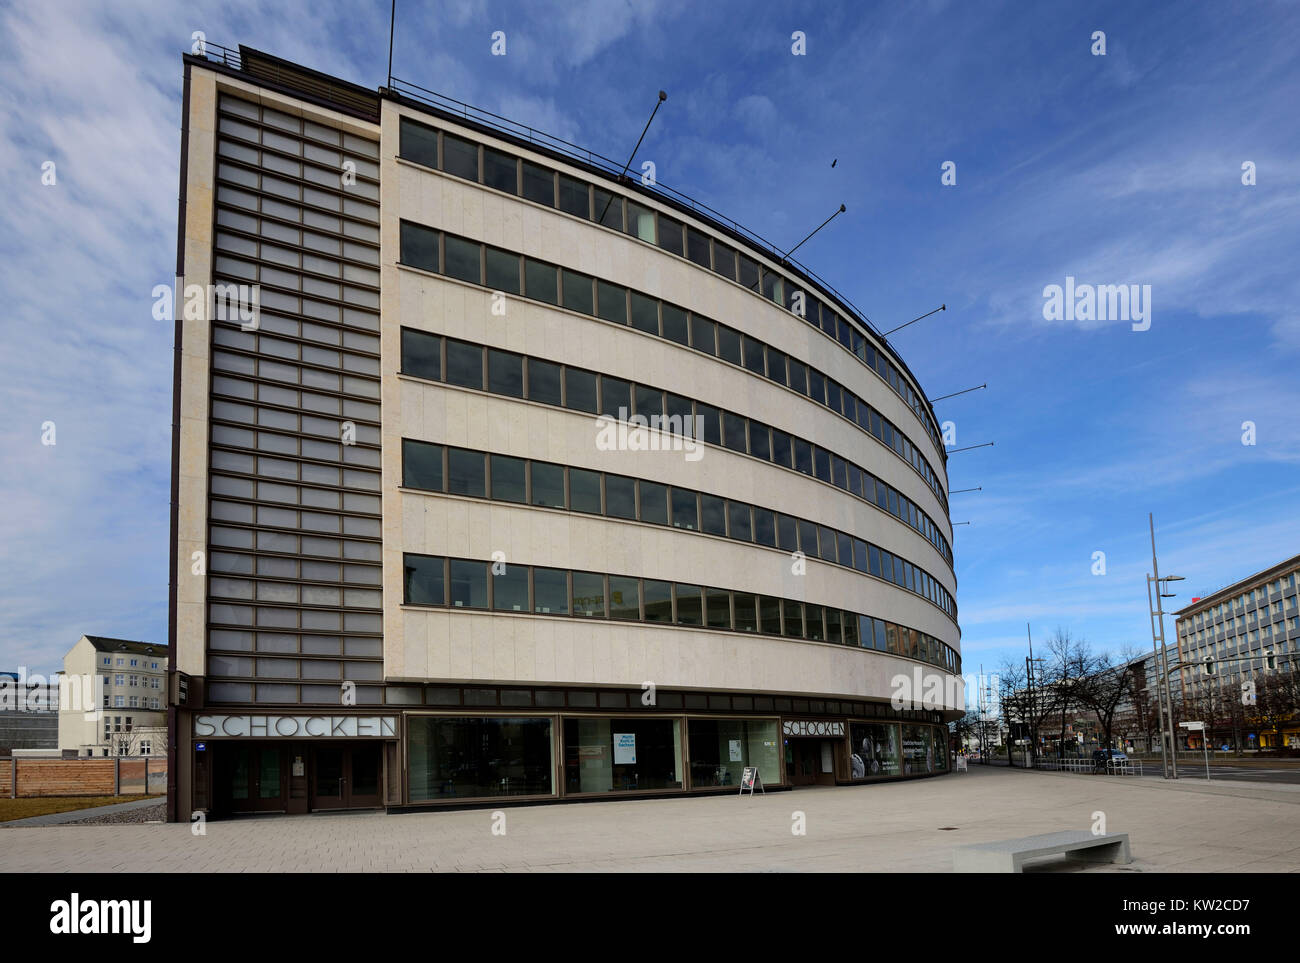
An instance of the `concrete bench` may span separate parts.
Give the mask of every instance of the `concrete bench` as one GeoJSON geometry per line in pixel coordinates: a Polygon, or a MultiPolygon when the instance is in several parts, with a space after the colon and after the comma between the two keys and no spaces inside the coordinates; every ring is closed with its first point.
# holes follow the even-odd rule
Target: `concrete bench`
{"type": "Polygon", "coordinates": [[[1069,858],[1087,862],[1126,864],[1132,862],[1128,833],[1111,833],[1098,836],[1086,830],[1069,830],[1054,833],[955,847],[953,855],[954,872],[1000,872],[1021,873],[1026,860],[1052,855],[1065,855],[1069,858]]]}

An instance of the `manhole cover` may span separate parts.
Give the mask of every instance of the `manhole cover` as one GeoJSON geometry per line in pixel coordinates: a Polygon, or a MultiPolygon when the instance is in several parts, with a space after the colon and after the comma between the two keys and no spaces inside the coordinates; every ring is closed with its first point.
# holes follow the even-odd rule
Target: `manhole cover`
{"type": "Polygon", "coordinates": [[[939,831],[954,831],[959,829],[959,827],[953,827],[949,826],[947,827],[939,827],[939,831]]]}

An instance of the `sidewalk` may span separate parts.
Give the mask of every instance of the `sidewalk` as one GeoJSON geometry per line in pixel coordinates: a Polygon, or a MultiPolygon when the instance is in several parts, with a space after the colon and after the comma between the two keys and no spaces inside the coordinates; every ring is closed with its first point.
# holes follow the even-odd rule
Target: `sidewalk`
{"type": "Polygon", "coordinates": [[[205,836],[193,836],[188,825],[63,826],[19,828],[2,836],[6,871],[147,872],[379,871],[790,872],[951,872],[954,845],[1091,827],[1098,811],[1105,814],[1107,831],[1129,832],[1135,862],[1127,866],[1086,866],[1086,872],[1300,872],[1300,787],[1280,785],[1165,783],[1154,780],[973,767],[969,773],[877,786],[810,789],[747,797],[623,801],[516,808],[503,804],[507,834],[493,835],[493,811],[269,817],[211,822],[205,836]],[[806,835],[791,834],[798,812],[804,813],[806,835]]]}

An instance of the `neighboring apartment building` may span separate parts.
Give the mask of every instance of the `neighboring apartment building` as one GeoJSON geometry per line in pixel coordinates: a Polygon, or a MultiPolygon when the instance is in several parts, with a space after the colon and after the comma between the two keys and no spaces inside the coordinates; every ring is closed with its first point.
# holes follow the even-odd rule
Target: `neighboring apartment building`
{"type": "Polygon", "coordinates": [[[842,783],[946,772],[949,721],[961,714],[960,653],[944,446],[930,403],[896,351],[840,294],[736,225],[674,193],[619,176],[620,164],[399,81],[377,92],[250,50],[185,56],[178,275],[185,286],[256,286],[257,315],[204,319],[177,307],[171,637],[177,675],[171,815],[432,805],[734,790],[748,766],[770,787],[842,783]],[[915,706],[890,706],[898,685],[914,683],[915,706]]]}
{"type": "Polygon", "coordinates": [[[1277,741],[1300,749],[1300,711],[1294,725],[1283,726],[1281,736],[1258,725],[1250,706],[1241,714],[1241,683],[1253,679],[1258,690],[1270,675],[1286,675],[1300,669],[1297,650],[1300,645],[1300,610],[1297,606],[1297,583],[1300,578],[1300,554],[1198,599],[1175,613],[1179,657],[1184,666],[1179,674],[1184,703],[1223,717],[1215,719],[1215,746],[1245,733],[1245,748],[1272,748],[1277,741]],[[1211,674],[1204,664],[1207,658],[1217,660],[1211,674]],[[1271,655],[1275,668],[1267,667],[1271,655]]]}
{"type": "Polygon", "coordinates": [[[132,756],[164,754],[166,750],[167,684],[169,663],[167,647],[160,644],[83,635],[64,657],[63,685],[78,698],[64,700],[58,715],[58,749],[75,752],[79,756],[132,756]]]}
{"type": "Polygon", "coordinates": [[[51,682],[43,677],[29,678],[25,671],[17,672],[0,672],[0,756],[7,755],[9,750],[57,750],[59,697],[57,678],[51,682]]]}

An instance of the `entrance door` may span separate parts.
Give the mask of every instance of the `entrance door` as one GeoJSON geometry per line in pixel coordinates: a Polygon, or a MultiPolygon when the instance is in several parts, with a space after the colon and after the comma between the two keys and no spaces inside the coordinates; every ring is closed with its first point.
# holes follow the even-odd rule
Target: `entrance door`
{"type": "Polygon", "coordinates": [[[820,767],[820,754],[817,741],[805,739],[793,739],[790,744],[792,749],[793,760],[789,767],[788,775],[792,786],[803,786],[816,784],[818,771],[820,767]]]}
{"type": "Polygon", "coordinates": [[[312,790],[312,808],[320,810],[380,807],[381,743],[364,743],[353,745],[322,745],[314,747],[311,784],[312,790]]]}
{"type": "Polygon", "coordinates": [[[823,785],[834,785],[834,743],[830,740],[806,739],[791,739],[790,744],[794,760],[787,765],[789,779],[792,786],[823,785]]]}
{"type": "Polygon", "coordinates": [[[285,769],[283,763],[284,749],[278,745],[223,744],[215,746],[218,805],[220,810],[232,813],[272,812],[285,810],[285,769]]]}

